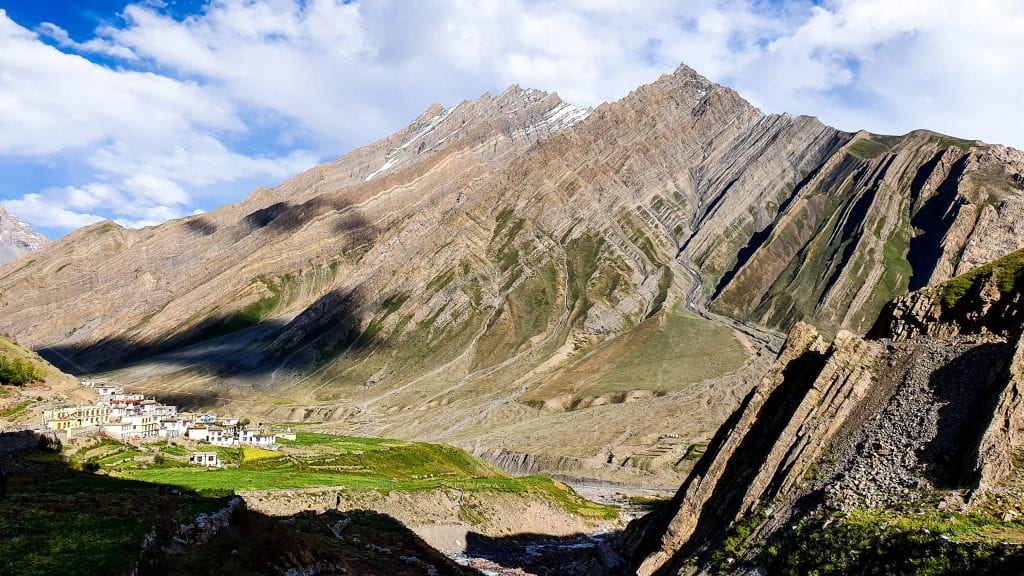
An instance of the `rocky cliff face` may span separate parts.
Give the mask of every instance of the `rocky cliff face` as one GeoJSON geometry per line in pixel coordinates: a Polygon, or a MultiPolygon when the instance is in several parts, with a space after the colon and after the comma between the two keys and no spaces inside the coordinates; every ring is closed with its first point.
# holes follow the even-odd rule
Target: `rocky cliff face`
{"type": "MultiPolygon", "coordinates": [[[[757,230],[741,250],[709,243],[715,250],[737,256],[720,278],[715,277],[714,308],[725,314],[749,318],[773,326],[786,327],[798,318],[812,322],[831,332],[841,326],[860,332],[869,329],[883,303],[906,291],[933,285],[1022,247],[1024,240],[1024,154],[1010,149],[957,140],[920,130],[898,138],[859,133],[797,183],[774,222],[757,230]]],[[[719,269],[708,251],[693,254],[706,273],[719,269]]]]}
{"type": "Polygon", "coordinates": [[[6,211],[3,206],[0,206],[0,265],[10,262],[27,253],[38,249],[47,243],[47,239],[40,234],[33,232],[29,225],[20,221],[17,216],[6,211]]]}
{"type": "Polygon", "coordinates": [[[824,334],[867,328],[883,304],[909,287],[937,282],[994,253],[1022,246],[1021,152],[919,131],[900,138],[840,132],[806,116],[765,115],[734,93],[683,67],[622,99],[587,112],[548,94],[516,87],[447,109],[435,105],[401,132],[217,211],[144,230],[125,230],[110,222],[84,228],[5,269],[0,278],[0,327],[75,371],[118,370],[111,377],[152,393],[205,405],[224,404],[275,419],[320,421],[353,432],[445,440],[533,471],[570,467],[582,475],[675,485],[714,430],[760,380],[779,338],[756,324],[787,328],[799,318],[819,323],[824,334]]]}
{"type": "Polygon", "coordinates": [[[910,293],[895,300],[885,307],[871,331],[872,335],[900,340],[926,335],[949,337],[961,334],[992,334],[1005,337],[1016,332],[1024,321],[1024,294],[1021,289],[1024,284],[1024,250],[1014,252],[934,287],[910,293]]]}
{"type": "MultiPolygon", "coordinates": [[[[1020,513],[1024,474],[1018,457],[1024,446],[1024,404],[1021,385],[1024,348],[1019,285],[996,287],[992,283],[1006,277],[1017,255],[1011,255],[936,287],[909,294],[888,305],[870,341],[842,331],[827,345],[814,328],[801,322],[792,329],[777,363],[724,425],[665,513],[637,522],[618,543],[640,575],[687,573],[719,567],[724,554],[737,574],[773,565],[774,557],[766,550],[793,544],[786,535],[817,518],[843,519],[852,515],[878,514],[880,518],[947,513],[980,510],[1011,526],[1020,513]],[[966,279],[974,283],[950,309],[934,300],[959,289],[966,279]],[[745,547],[737,547],[737,533],[745,547]]],[[[870,558],[862,558],[857,566],[871,568],[870,558]]],[[[828,550],[819,550],[820,558],[828,559],[828,550]]]]}

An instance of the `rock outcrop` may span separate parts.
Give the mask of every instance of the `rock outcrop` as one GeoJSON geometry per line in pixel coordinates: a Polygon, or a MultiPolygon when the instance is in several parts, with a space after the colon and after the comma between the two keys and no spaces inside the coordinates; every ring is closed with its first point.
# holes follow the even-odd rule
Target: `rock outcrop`
{"type": "Polygon", "coordinates": [[[21,221],[17,216],[6,211],[4,207],[0,204],[0,265],[14,260],[23,255],[40,248],[48,242],[46,238],[40,234],[33,232],[31,226],[21,221]]]}
{"type": "Polygon", "coordinates": [[[800,482],[869,391],[873,379],[868,369],[880,348],[847,332],[841,332],[830,346],[824,343],[811,326],[799,322],[791,332],[779,360],[761,384],[746,398],[738,411],[718,435],[677,496],[679,506],[655,550],[639,562],[635,572],[642,576],[679,570],[692,554],[709,539],[722,534],[733,522],[754,512],[756,507],[792,491],[800,482]]]}
{"type": "Polygon", "coordinates": [[[895,300],[884,308],[871,332],[874,336],[902,340],[923,335],[951,337],[961,334],[989,334],[1005,337],[1018,331],[1024,321],[1024,249],[1007,255],[934,287],[910,293],[895,300]]]}
{"type": "MultiPolygon", "coordinates": [[[[877,509],[900,515],[918,507],[921,515],[939,498],[938,511],[968,511],[995,498],[1011,518],[1020,513],[1024,473],[1020,468],[1020,452],[1024,447],[1024,330],[1021,321],[1021,285],[992,284],[1007,277],[1013,254],[941,285],[904,296],[887,306],[870,341],[842,331],[827,345],[814,328],[800,322],[794,327],[775,366],[723,426],[665,513],[638,521],[619,539],[619,549],[641,576],[689,573],[706,569],[732,528],[745,522],[748,550],[762,550],[766,543],[809,516],[877,509]],[[935,299],[961,288],[965,280],[976,282],[950,308],[935,299]]],[[[766,560],[755,551],[734,568],[741,573],[766,560]]]]}

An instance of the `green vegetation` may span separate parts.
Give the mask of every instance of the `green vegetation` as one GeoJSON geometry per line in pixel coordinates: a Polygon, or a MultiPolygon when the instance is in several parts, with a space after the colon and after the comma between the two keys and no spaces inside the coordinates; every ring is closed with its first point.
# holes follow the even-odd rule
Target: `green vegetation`
{"type": "Polygon", "coordinates": [[[0,417],[10,418],[21,412],[30,405],[32,404],[33,400],[25,400],[14,405],[0,413],[0,417]]]}
{"type": "Polygon", "coordinates": [[[17,386],[21,386],[31,382],[41,380],[46,376],[45,371],[31,361],[19,357],[9,358],[0,355],[0,384],[4,384],[17,386]]]}
{"type": "MultiPolygon", "coordinates": [[[[874,321],[884,306],[894,298],[906,293],[913,270],[907,258],[911,233],[907,213],[902,211],[899,215],[899,223],[887,239],[882,237],[882,231],[886,222],[884,217],[879,218],[875,226],[874,235],[883,242],[883,268],[881,276],[872,291],[870,298],[862,308],[862,313],[856,326],[860,331],[866,331],[874,321]]],[[[875,253],[873,248],[864,254],[864,264],[871,267],[875,253]]],[[[866,275],[861,282],[866,281],[866,275]]]]}
{"type": "Polygon", "coordinates": [[[651,318],[661,311],[667,298],[668,292],[673,279],[673,275],[670,269],[666,266],[661,267],[662,274],[659,279],[658,288],[658,292],[652,303],[649,311],[647,317],[651,318]]]}
{"type": "Polygon", "coordinates": [[[805,519],[770,542],[766,550],[772,573],[787,575],[894,574],[940,575],[953,574],[1018,574],[1024,570],[1024,552],[1018,546],[1005,546],[1001,543],[1012,532],[1018,542],[1024,527],[1024,521],[1005,523],[985,514],[927,514],[919,516],[894,516],[875,510],[856,510],[849,514],[826,517],[814,516],[805,519]]]}
{"type": "MultiPolygon", "coordinates": [[[[208,541],[191,541],[188,532],[177,533],[179,526],[195,523],[197,516],[224,509],[230,500],[226,493],[215,496],[184,490],[169,490],[167,486],[91,474],[76,473],[60,466],[32,467],[36,462],[60,463],[59,452],[38,451],[14,456],[22,473],[12,478],[6,499],[0,507],[0,574],[26,576],[67,575],[71,576],[102,575],[177,576],[214,573],[227,576],[287,572],[309,566],[312,558],[347,574],[383,574],[409,576],[424,573],[421,566],[407,564],[411,556],[452,568],[444,573],[469,574],[428,547],[399,522],[383,514],[355,512],[301,513],[285,521],[243,508],[235,511],[227,524],[216,531],[208,541]],[[331,531],[344,518],[346,523],[344,540],[336,537],[331,531]],[[184,547],[176,544],[181,536],[188,542],[184,547]],[[362,542],[373,543],[373,550],[362,542]]],[[[113,448],[107,442],[97,442],[83,448],[85,452],[113,448]]],[[[167,448],[167,444],[157,443],[152,448],[167,448]]],[[[12,464],[5,455],[4,466],[12,464]]]]}
{"type": "Polygon", "coordinates": [[[122,516],[107,516],[95,513],[68,511],[61,513],[42,511],[33,507],[14,517],[2,516],[5,538],[0,539],[0,573],[11,574],[48,576],[52,574],[78,575],[105,574],[125,574],[138,559],[139,546],[144,530],[141,522],[135,518],[122,516]],[[60,539],[54,538],[53,534],[61,534],[60,539]]]}
{"type": "Polygon", "coordinates": [[[160,447],[160,451],[167,454],[172,456],[183,457],[187,457],[190,453],[186,450],[178,446],[170,445],[160,447]]]}
{"type": "Polygon", "coordinates": [[[456,271],[455,269],[451,269],[435,277],[429,281],[425,288],[426,292],[436,292],[442,290],[448,286],[455,277],[456,271]]]}
{"type": "Polygon", "coordinates": [[[536,476],[520,478],[510,477],[461,450],[447,445],[409,442],[396,440],[298,432],[295,441],[281,440],[281,452],[248,447],[237,450],[217,449],[226,468],[214,469],[185,466],[164,449],[165,464],[154,462],[143,453],[109,440],[81,448],[70,456],[73,460],[95,462],[103,469],[134,480],[176,486],[206,494],[224,494],[232,491],[288,488],[343,487],[356,490],[407,491],[452,488],[474,493],[499,492],[536,495],[567,511],[585,516],[610,519],[618,516],[616,508],[590,502],[578,496],[567,487],[548,478],[536,476]]]}
{"type": "Polygon", "coordinates": [[[994,261],[969,271],[946,282],[942,287],[942,295],[944,304],[951,308],[955,306],[961,298],[973,289],[979,287],[982,282],[994,273],[998,288],[1004,294],[1014,292],[1024,285],[1024,250],[1019,250],[994,261]]]}
{"type": "Polygon", "coordinates": [[[381,305],[382,310],[388,315],[395,313],[409,298],[409,294],[404,292],[391,295],[384,300],[381,305]]]}
{"type": "Polygon", "coordinates": [[[661,259],[656,248],[654,243],[649,235],[644,231],[649,228],[638,215],[633,212],[626,209],[621,209],[617,216],[617,222],[626,234],[627,238],[646,256],[650,263],[657,266],[661,264],[661,259]]]}
{"type": "Polygon", "coordinates": [[[750,538],[753,532],[767,517],[762,508],[730,527],[718,550],[713,554],[713,561],[721,568],[727,566],[728,560],[738,558],[744,555],[751,543],[750,538]]]}
{"type": "MultiPolygon", "coordinates": [[[[199,512],[210,512],[224,507],[226,499],[206,497],[193,493],[168,494],[164,487],[102,476],[50,471],[47,476],[35,475],[14,477],[9,488],[9,496],[0,509],[0,573],[28,576],[115,574],[129,574],[140,559],[143,536],[150,529],[158,534],[166,534],[181,522],[192,521],[199,512]]],[[[60,454],[48,452],[36,452],[22,457],[31,466],[47,456],[59,464],[60,454]]]]}
{"type": "Polygon", "coordinates": [[[648,508],[652,508],[672,501],[672,496],[644,496],[638,495],[628,497],[627,501],[630,505],[648,508]]]}
{"type": "Polygon", "coordinates": [[[695,443],[697,444],[692,444],[688,447],[686,452],[683,457],[684,460],[690,460],[695,461],[700,459],[706,452],[708,445],[707,443],[695,443]]]}
{"type": "Polygon", "coordinates": [[[236,330],[253,325],[266,318],[282,304],[285,292],[297,284],[296,279],[292,274],[286,274],[277,278],[260,275],[254,279],[254,283],[262,284],[271,294],[245,307],[227,322],[236,330]]]}
{"type": "Polygon", "coordinates": [[[976,145],[976,141],[951,137],[940,135],[936,135],[929,140],[938,144],[938,148],[946,148],[955,147],[965,152],[976,145]]]}
{"type": "Polygon", "coordinates": [[[546,333],[558,314],[558,270],[556,261],[552,260],[535,269],[533,274],[522,278],[508,294],[504,306],[496,316],[492,318],[484,334],[480,337],[473,363],[473,370],[496,365],[516,353],[533,345],[532,339],[537,335],[546,333]]]}
{"type": "Polygon", "coordinates": [[[860,139],[848,146],[847,150],[852,154],[862,159],[870,160],[875,158],[890,150],[890,147],[883,143],[872,139],[860,139]]]}
{"type": "Polygon", "coordinates": [[[46,371],[35,362],[36,356],[12,340],[4,336],[0,336],[0,384],[7,384],[15,386],[21,386],[42,379],[46,377],[46,371]]]}
{"type": "Polygon", "coordinates": [[[603,344],[581,361],[534,388],[523,397],[523,401],[537,403],[570,391],[581,396],[591,396],[642,389],[659,394],[681,389],[689,385],[725,374],[741,367],[748,357],[748,352],[728,327],[696,317],[684,311],[664,311],[643,321],[634,329],[603,344]]]}

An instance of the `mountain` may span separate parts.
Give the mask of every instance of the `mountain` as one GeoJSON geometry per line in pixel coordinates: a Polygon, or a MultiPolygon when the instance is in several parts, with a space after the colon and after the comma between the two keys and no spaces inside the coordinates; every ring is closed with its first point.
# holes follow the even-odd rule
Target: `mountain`
{"type": "Polygon", "coordinates": [[[543,471],[664,486],[678,485],[718,427],[770,368],[785,331],[799,320],[815,323],[826,337],[844,329],[866,332],[885,303],[909,289],[930,285],[1024,246],[1024,153],[1007,148],[920,131],[899,137],[838,131],[808,116],[763,114],[735,93],[684,67],[593,111],[573,107],[552,94],[516,87],[453,107],[433,106],[401,132],[213,212],[135,231],[107,222],[82,228],[0,272],[0,326],[62,366],[79,373],[106,371],[109,378],[179,403],[247,411],[272,420],[321,422],[325,430],[452,442],[515,472],[543,471]]]}
{"type": "Polygon", "coordinates": [[[47,243],[47,239],[40,234],[33,232],[29,225],[20,221],[17,216],[6,211],[4,207],[0,204],[0,265],[14,260],[24,254],[38,249],[47,243]]]}
{"type": "Polygon", "coordinates": [[[619,540],[638,574],[688,574],[697,569],[736,574],[761,573],[1019,573],[1024,567],[1020,496],[1024,490],[1024,325],[1024,253],[1023,249],[936,286],[903,296],[888,304],[867,340],[843,330],[829,343],[812,326],[799,322],[791,331],[778,361],[722,428],[666,510],[635,523],[619,540]]]}

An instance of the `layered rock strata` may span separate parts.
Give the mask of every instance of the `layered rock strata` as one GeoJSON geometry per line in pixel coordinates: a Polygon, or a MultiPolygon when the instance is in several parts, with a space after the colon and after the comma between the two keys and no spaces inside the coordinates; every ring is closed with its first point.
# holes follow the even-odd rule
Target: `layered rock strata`
{"type": "MultiPolygon", "coordinates": [[[[879,338],[868,340],[841,331],[831,344],[825,344],[814,328],[800,322],[794,327],[775,366],[718,433],[666,512],[636,522],[618,541],[619,550],[633,562],[637,575],[680,574],[707,568],[712,553],[720,547],[727,531],[741,521],[750,523],[748,541],[752,549],[813,512],[876,509],[900,511],[941,496],[940,510],[969,510],[991,496],[1013,503],[1023,476],[1018,457],[1024,445],[1024,328],[1020,323],[1020,286],[993,288],[992,264],[963,276],[977,281],[972,290],[961,291],[962,302],[936,313],[934,298],[964,285],[956,280],[897,299],[875,327],[879,338]]],[[[737,570],[754,569],[756,554],[737,570]]],[[[1008,259],[997,261],[1005,269],[1008,259]]]]}
{"type": "Polygon", "coordinates": [[[111,377],[151,394],[177,397],[197,407],[219,404],[274,420],[306,420],[354,433],[440,439],[491,454],[522,454],[536,462],[578,462],[602,475],[618,466],[644,481],[676,484],[697,450],[759,380],[777,337],[756,324],[786,329],[799,319],[815,322],[824,335],[867,329],[884,303],[911,287],[936,283],[984,259],[1024,245],[1021,152],[921,131],[898,137],[837,131],[808,116],[765,115],[731,91],[684,67],[591,112],[573,107],[551,94],[516,87],[447,109],[435,105],[399,133],[216,211],[137,231],[108,222],[81,229],[0,272],[0,331],[7,331],[74,372],[116,369],[111,377]]]}

